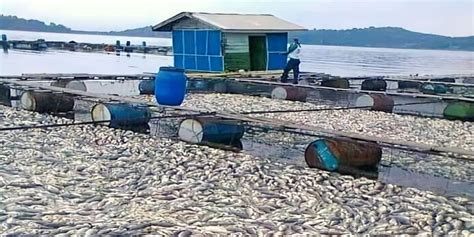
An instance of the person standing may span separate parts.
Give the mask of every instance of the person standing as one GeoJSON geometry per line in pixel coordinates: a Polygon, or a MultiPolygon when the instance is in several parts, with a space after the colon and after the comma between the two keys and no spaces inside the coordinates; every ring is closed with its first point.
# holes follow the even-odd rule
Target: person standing
{"type": "Polygon", "coordinates": [[[288,79],[288,75],[290,70],[293,70],[293,74],[294,76],[293,80],[293,84],[298,84],[299,69],[300,61],[301,46],[298,39],[294,37],[294,40],[290,46],[289,45],[288,51],[283,54],[288,55],[289,59],[283,73],[281,77],[281,82],[286,83],[288,79]]]}

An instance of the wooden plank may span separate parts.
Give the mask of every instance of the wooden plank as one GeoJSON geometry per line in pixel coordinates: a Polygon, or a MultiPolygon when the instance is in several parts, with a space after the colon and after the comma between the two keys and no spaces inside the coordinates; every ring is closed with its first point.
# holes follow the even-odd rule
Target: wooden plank
{"type": "MultiPolygon", "coordinates": [[[[257,118],[235,113],[219,112],[215,112],[215,116],[249,122],[258,123],[270,126],[322,133],[360,140],[376,142],[388,144],[396,146],[402,146],[414,148],[421,151],[448,153],[452,153],[473,157],[465,159],[474,161],[474,151],[466,150],[454,147],[430,145],[420,143],[410,142],[380,137],[370,136],[349,132],[345,132],[306,125],[300,125],[285,121],[274,119],[257,118]]],[[[33,86],[30,84],[20,81],[12,82],[10,81],[6,83],[21,86],[26,86],[31,88],[48,90],[60,92],[67,94],[76,95],[85,97],[96,98],[119,101],[130,103],[134,103],[145,104],[151,107],[164,108],[189,112],[205,113],[212,112],[207,110],[192,108],[181,106],[170,106],[160,105],[150,102],[145,102],[141,100],[128,97],[117,96],[73,90],[69,89],[49,86],[33,86]]]]}
{"type": "MultiPolygon", "coordinates": [[[[428,81],[431,79],[437,79],[435,78],[431,78],[426,80],[422,80],[397,78],[396,78],[385,77],[380,80],[391,81],[395,81],[399,82],[401,81],[412,82],[423,83],[442,84],[451,86],[468,87],[474,87],[474,84],[462,83],[443,82],[435,81],[428,81]]],[[[356,80],[358,79],[352,78],[346,78],[349,80],[356,80]]]]}
{"type": "Polygon", "coordinates": [[[456,100],[470,102],[474,102],[474,98],[461,97],[451,96],[429,95],[430,94],[412,93],[386,92],[378,91],[373,91],[354,89],[335,88],[319,86],[311,85],[305,85],[297,84],[297,85],[286,83],[275,82],[265,81],[257,79],[247,79],[231,78],[233,79],[228,78],[227,80],[233,80],[243,82],[251,83],[264,84],[278,86],[292,86],[311,89],[329,90],[336,91],[342,91],[352,93],[375,94],[380,94],[397,96],[401,96],[417,98],[427,98],[443,100],[456,100]]]}

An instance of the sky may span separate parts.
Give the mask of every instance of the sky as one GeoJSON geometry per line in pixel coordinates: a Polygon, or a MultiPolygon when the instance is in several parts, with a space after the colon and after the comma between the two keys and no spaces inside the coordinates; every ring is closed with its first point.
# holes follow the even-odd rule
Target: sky
{"type": "Polygon", "coordinates": [[[272,14],[310,29],[345,29],[389,26],[402,27],[413,31],[451,36],[465,36],[474,35],[474,0],[285,0],[184,0],[68,0],[0,0],[0,14],[7,15],[15,15],[19,17],[57,23],[62,24],[75,30],[115,31],[141,27],[155,24],[183,11],[215,12],[226,13],[265,13],[272,14]]]}

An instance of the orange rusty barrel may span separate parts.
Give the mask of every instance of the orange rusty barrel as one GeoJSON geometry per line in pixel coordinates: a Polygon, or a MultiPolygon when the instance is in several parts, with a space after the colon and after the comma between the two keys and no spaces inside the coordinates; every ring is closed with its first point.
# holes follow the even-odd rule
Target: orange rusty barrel
{"type": "Polygon", "coordinates": [[[357,141],[353,139],[330,138],[332,139],[319,139],[309,144],[305,151],[305,160],[309,167],[322,169],[330,171],[337,171],[342,168],[347,167],[372,167],[377,166],[381,159],[382,155],[382,150],[378,143],[357,141]]]}
{"type": "Polygon", "coordinates": [[[381,94],[366,94],[359,96],[356,101],[356,106],[359,107],[370,107],[371,110],[377,111],[381,111],[385,112],[390,113],[393,111],[394,105],[394,100],[389,96],[381,94]]]}
{"type": "Polygon", "coordinates": [[[322,80],[321,82],[321,86],[327,87],[338,88],[345,88],[345,89],[349,88],[350,84],[348,80],[346,79],[340,78],[336,78],[338,79],[330,79],[322,80]]]}
{"type": "Polygon", "coordinates": [[[271,93],[271,97],[274,99],[288,100],[295,101],[299,101],[306,102],[306,100],[308,93],[306,89],[305,88],[291,87],[277,87],[273,89],[271,93]]]}

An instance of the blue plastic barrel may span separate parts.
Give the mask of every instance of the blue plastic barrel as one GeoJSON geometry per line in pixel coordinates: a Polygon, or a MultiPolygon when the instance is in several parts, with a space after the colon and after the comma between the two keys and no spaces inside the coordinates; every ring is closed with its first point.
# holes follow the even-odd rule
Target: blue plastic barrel
{"type": "Polygon", "coordinates": [[[180,105],[183,101],[186,93],[186,89],[187,79],[184,73],[184,70],[182,69],[171,67],[160,67],[160,71],[157,73],[155,81],[155,96],[158,103],[162,105],[166,105],[175,106],[180,105]]]}
{"type": "Polygon", "coordinates": [[[211,142],[216,143],[226,143],[228,144],[233,141],[237,141],[241,139],[244,134],[244,126],[240,122],[236,121],[232,121],[216,118],[198,118],[194,119],[186,119],[182,121],[179,127],[178,136],[184,141],[195,143],[211,142]]]}
{"type": "Polygon", "coordinates": [[[155,92],[155,80],[144,80],[139,83],[139,88],[140,94],[154,94],[155,92]]]}
{"type": "Polygon", "coordinates": [[[116,128],[122,127],[126,127],[132,125],[143,125],[148,123],[151,117],[151,113],[148,107],[144,105],[135,104],[119,103],[106,103],[102,104],[98,104],[93,107],[91,112],[92,120],[95,121],[111,121],[109,122],[104,122],[103,124],[116,128]]]}

